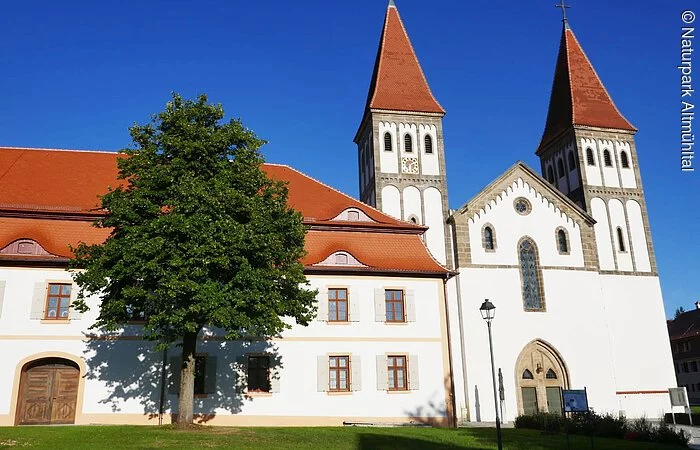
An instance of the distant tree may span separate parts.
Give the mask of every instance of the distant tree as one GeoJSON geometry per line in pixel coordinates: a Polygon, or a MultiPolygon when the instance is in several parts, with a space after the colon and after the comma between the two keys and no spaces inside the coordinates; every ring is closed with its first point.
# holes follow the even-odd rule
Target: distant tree
{"type": "Polygon", "coordinates": [[[675,311],[674,319],[679,317],[679,316],[685,312],[684,308],[681,306],[682,307],[678,307],[675,311]]]}
{"type": "Polygon", "coordinates": [[[146,125],[135,125],[130,128],[134,148],[121,150],[125,157],[118,160],[119,176],[123,184],[100,198],[106,214],[95,226],[112,229],[108,239],[100,245],[78,244],[70,268],[81,269],[73,277],[83,290],[76,304],[79,310],[87,310],[85,295],[98,295],[100,299],[99,317],[92,328],[117,329],[136,315],[145,318],[144,334],[147,339],[157,341],[159,349],[176,342],[183,348],[178,419],[179,424],[191,424],[193,420],[193,402],[197,335],[206,326],[223,329],[229,339],[245,336],[272,336],[291,326],[282,317],[292,317],[298,324],[307,325],[314,315],[315,291],[309,290],[300,259],[304,254],[305,231],[301,214],[287,206],[288,193],[285,184],[269,179],[261,168],[263,159],[258,150],[264,142],[238,120],[223,121],[224,111],[221,105],[209,104],[204,94],[191,101],[173,93],[172,100],[146,125]]]}

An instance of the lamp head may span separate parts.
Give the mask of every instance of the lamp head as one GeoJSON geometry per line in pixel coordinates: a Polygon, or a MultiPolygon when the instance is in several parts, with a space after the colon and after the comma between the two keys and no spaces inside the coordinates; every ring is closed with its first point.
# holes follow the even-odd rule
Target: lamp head
{"type": "Polygon", "coordinates": [[[483,303],[479,309],[481,314],[482,318],[488,322],[490,322],[495,316],[495,311],[496,307],[486,298],[483,303]]]}

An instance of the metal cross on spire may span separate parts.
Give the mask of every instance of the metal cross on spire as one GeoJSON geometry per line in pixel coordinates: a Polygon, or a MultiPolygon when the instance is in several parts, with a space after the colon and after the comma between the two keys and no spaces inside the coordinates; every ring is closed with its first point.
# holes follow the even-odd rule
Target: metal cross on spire
{"type": "Polygon", "coordinates": [[[565,23],[567,23],[566,10],[568,8],[570,8],[570,5],[566,5],[564,2],[564,0],[561,0],[560,4],[553,5],[556,7],[561,8],[563,19],[561,20],[565,23]]]}

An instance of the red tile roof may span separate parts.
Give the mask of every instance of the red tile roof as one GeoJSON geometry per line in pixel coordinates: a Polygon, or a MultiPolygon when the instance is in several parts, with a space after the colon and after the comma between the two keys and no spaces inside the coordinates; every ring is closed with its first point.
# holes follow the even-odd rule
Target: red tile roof
{"type": "Polygon", "coordinates": [[[119,154],[112,152],[77,151],[17,148],[0,148],[0,210],[8,210],[59,211],[69,213],[94,212],[100,205],[98,195],[106,192],[108,186],[118,186],[116,160],[119,154]]]}
{"type": "Polygon", "coordinates": [[[636,131],[635,127],[620,113],[572,31],[569,26],[565,25],[562,34],[546,124],[542,139],[538,149],[538,153],[550,142],[564,131],[570,129],[572,125],[582,125],[623,130],[636,131]]]}
{"type": "Polygon", "coordinates": [[[318,231],[310,230],[306,237],[306,249],[308,253],[303,262],[307,267],[319,263],[335,252],[342,251],[348,252],[361,263],[367,266],[372,270],[391,270],[407,272],[439,273],[443,274],[447,272],[444,267],[431,257],[419,235],[413,234],[395,234],[371,232],[341,231],[318,231]]]}
{"type": "MultiPolygon", "coordinates": [[[[75,246],[80,240],[90,244],[101,242],[109,236],[109,230],[93,228],[88,217],[78,220],[70,214],[91,211],[99,207],[98,195],[105,193],[108,186],[117,186],[116,153],[34,149],[0,148],[0,249],[20,238],[32,239],[53,255],[70,258],[69,244],[75,246]]],[[[266,163],[263,168],[271,178],[288,182],[290,206],[300,211],[311,228],[307,236],[307,256],[302,260],[306,264],[311,265],[323,260],[339,249],[350,252],[371,270],[440,273],[448,273],[430,255],[419,236],[426,228],[395,219],[287,166],[266,163]],[[374,221],[354,222],[333,220],[347,208],[357,208],[374,221]]]]}
{"type": "Polygon", "coordinates": [[[385,20],[370,86],[366,108],[371,109],[381,109],[403,111],[439,113],[444,115],[445,111],[432,94],[400,17],[397,9],[394,5],[390,4],[387,10],[385,20]]]}
{"type": "Polygon", "coordinates": [[[684,312],[674,319],[667,321],[667,324],[669,336],[672,341],[678,339],[687,338],[689,337],[700,336],[700,309],[696,309],[684,312]]]}

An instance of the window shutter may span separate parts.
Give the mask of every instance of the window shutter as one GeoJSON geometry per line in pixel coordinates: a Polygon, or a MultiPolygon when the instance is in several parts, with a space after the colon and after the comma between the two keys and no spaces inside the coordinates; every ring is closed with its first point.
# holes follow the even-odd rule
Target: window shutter
{"type": "Polygon", "coordinates": [[[349,320],[352,322],[360,322],[360,312],[359,297],[356,292],[348,292],[349,302],[349,311],[350,309],[349,320]]]}
{"type": "Polygon", "coordinates": [[[234,372],[236,376],[235,385],[236,391],[240,393],[244,392],[247,387],[247,355],[240,355],[235,357],[236,365],[236,369],[234,372]]]}
{"type": "Polygon", "coordinates": [[[204,393],[208,394],[216,392],[217,370],[217,356],[206,356],[205,361],[205,380],[204,393]]]}
{"type": "Polygon", "coordinates": [[[405,290],[405,296],[406,322],[415,322],[416,320],[415,294],[414,290],[405,290]]]}
{"type": "Polygon", "coordinates": [[[71,294],[69,310],[69,320],[80,320],[82,317],[82,313],[79,311],[73,308],[73,304],[77,299],[79,289],[77,285],[73,284],[71,287],[71,294]]]}
{"type": "Polygon", "coordinates": [[[2,317],[2,310],[3,306],[4,294],[6,282],[4,281],[0,281],[0,317],[2,317]]]}
{"type": "Polygon", "coordinates": [[[317,296],[317,320],[325,322],[328,320],[328,288],[319,289],[317,296]]]}
{"type": "Polygon", "coordinates": [[[351,391],[361,391],[361,360],[360,355],[351,355],[350,359],[351,377],[350,381],[351,385],[351,391]]]}
{"type": "Polygon", "coordinates": [[[377,390],[382,391],[386,391],[388,388],[388,378],[387,359],[386,355],[377,355],[376,358],[377,387],[377,390]]]}
{"type": "Polygon", "coordinates": [[[375,317],[375,321],[380,322],[386,322],[385,293],[384,289],[378,288],[373,291],[375,292],[374,297],[375,317]]]}
{"type": "Polygon", "coordinates": [[[317,392],[324,392],[328,391],[329,379],[328,356],[324,355],[318,355],[317,358],[317,392]]]}
{"type": "Polygon", "coordinates": [[[409,390],[419,390],[419,376],[418,355],[409,355],[409,390]]]}
{"type": "Polygon", "coordinates": [[[176,357],[171,357],[169,365],[169,375],[168,392],[171,394],[178,394],[180,387],[181,365],[181,356],[176,357]]]}
{"type": "MultiPolygon", "coordinates": [[[[280,375],[279,366],[276,365],[272,366],[271,364],[270,371],[270,392],[275,393],[280,393],[280,375]]],[[[270,362],[272,365],[274,361],[272,357],[270,358],[270,362]]]]}
{"type": "Polygon", "coordinates": [[[34,287],[32,303],[31,306],[30,319],[35,320],[39,320],[43,318],[45,309],[46,301],[46,296],[47,282],[36,282],[34,287]]]}

